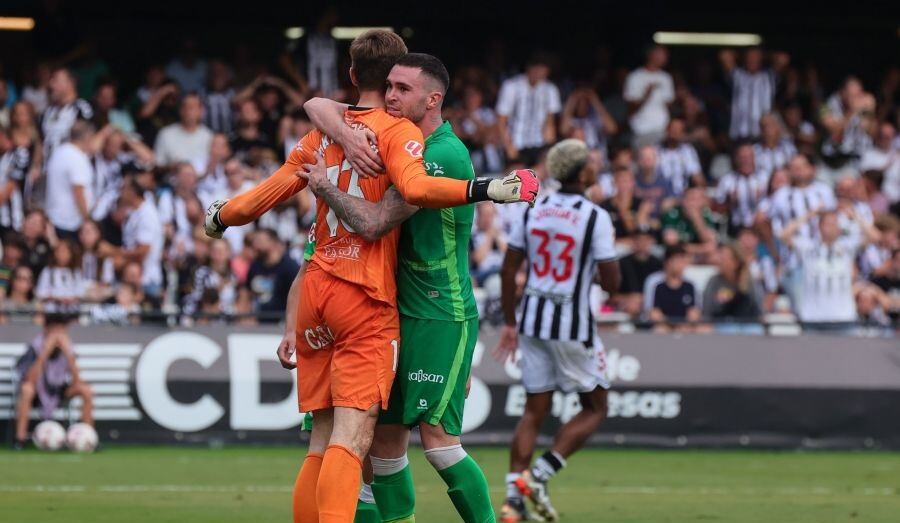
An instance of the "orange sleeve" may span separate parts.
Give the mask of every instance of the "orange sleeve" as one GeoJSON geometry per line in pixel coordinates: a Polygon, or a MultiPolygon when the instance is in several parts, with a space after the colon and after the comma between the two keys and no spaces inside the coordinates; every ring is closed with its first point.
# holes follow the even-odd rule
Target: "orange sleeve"
{"type": "Polygon", "coordinates": [[[378,137],[379,145],[382,149],[387,174],[405,200],[412,205],[429,208],[441,208],[452,207],[468,203],[467,197],[468,181],[428,176],[424,166],[422,156],[424,149],[422,133],[416,126],[407,120],[403,120],[387,129],[378,137]]]}
{"type": "Polygon", "coordinates": [[[301,165],[305,163],[315,163],[315,153],[321,144],[321,134],[317,131],[311,131],[300,140],[282,167],[265,180],[251,189],[232,198],[220,209],[219,218],[224,225],[231,226],[238,226],[252,222],[277,205],[302,190],[307,184],[306,180],[295,175],[301,165]]]}

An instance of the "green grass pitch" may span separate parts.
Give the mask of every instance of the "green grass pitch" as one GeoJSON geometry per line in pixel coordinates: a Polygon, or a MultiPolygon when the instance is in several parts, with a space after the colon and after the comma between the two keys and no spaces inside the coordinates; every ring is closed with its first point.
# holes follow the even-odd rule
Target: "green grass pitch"
{"type": "MultiPolygon", "coordinates": [[[[876,453],[780,453],[756,451],[656,451],[604,449],[583,451],[570,460],[569,465],[552,483],[551,493],[564,523],[624,522],[900,522],[900,454],[876,453]]],[[[93,455],[0,451],[0,522],[128,523],[290,522],[290,488],[304,452],[303,448],[111,448],[93,455]]],[[[410,451],[417,488],[417,520],[421,523],[447,523],[459,521],[435,472],[426,463],[419,448],[410,451]]],[[[502,501],[507,452],[498,448],[474,448],[469,451],[484,466],[497,508],[502,501]]]]}

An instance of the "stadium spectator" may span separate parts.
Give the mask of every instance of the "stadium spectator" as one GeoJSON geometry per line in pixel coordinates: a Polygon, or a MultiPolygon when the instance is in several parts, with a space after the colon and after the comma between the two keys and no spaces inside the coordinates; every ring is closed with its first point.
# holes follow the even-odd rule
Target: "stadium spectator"
{"type": "Polygon", "coordinates": [[[281,78],[269,75],[261,75],[234,96],[234,104],[241,108],[246,100],[254,100],[261,117],[257,123],[261,133],[269,140],[268,147],[274,149],[279,124],[283,115],[303,106],[306,99],[302,94],[281,78]]]}
{"type": "Polygon", "coordinates": [[[845,80],[840,90],[830,96],[821,110],[821,122],[827,133],[821,152],[833,167],[838,168],[848,165],[855,166],[865,150],[871,146],[870,130],[874,124],[875,99],[873,95],[864,91],[863,86],[859,79],[851,76],[845,80]]]}
{"type": "Polygon", "coordinates": [[[162,191],[158,197],[157,206],[159,217],[165,227],[165,235],[170,244],[168,253],[171,260],[181,260],[193,250],[194,243],[193,239],[195,227],[201,221],[204,214],[203,209],[197,196],[197,175],[192,165],[188,163],[179,163],[172,168],[172,190],[162,191]]]}
{"type": "Polygon", "coordinates": [[[666,248],[663,270],[651,275],[646,279],[644,289],[644,312],[647,318],[655,324],[655,328],[659,331],[666,331],[673,327],[679,330],[691,330],[691,324],[701,319],[700,299],[693,284],[684,278],[684,271],[690,263],[690,255],[680,246],[666,248]]]}
{"type": "Polygon", "coordinates": [[[614,172],[615,195],[603,202],[601,207],[608,212],[616,232],[617,241],[628,240],[640,231],[649,231],[653,225],[651,218],[653,210],[653,203],[638,198],[635,193],[636,184],[634,175],[630,168],[625,166],[617,166],[614,172]]]}
{"type": "Polygon", "coordinates": [[[130,282],[123,276],[122,281],[126,283],[137,283],[149,299],[158,299],[162,293],[163,276],[161,267],[164,236],[161,221],[155,205],[144,196],[144,190],[133,177],[123,183],[120,200],[120,205],[128,215],[122,229],[122,246],[118,247],[104,241],[98,250],[98,256],[113,258],[116,270],[122,270],[124,276],[129,264],[135,264],[140,275],[139,281],[130,282]]]}
{"type": "Polygon", "coordinates": [[[128,172],[136,172],[153,165],[154,159],[154,152],[133,135],[127,134],[112,126],[107,126],[98,133],[98,138],[102,144],[100,151],[93,156],[94,175],[93,184],[93,190],[96,200],[91,212],[92,219],[96,221],[103,221],[116,206],[124,175],[128,172]]]}
{"type": "Polygon", "coordinates": [[[8,81],[0,76],[0,127],[9,127],[10,121],[10,108],[12,100],[10,100],[9,94],[8,81]]]}
{"type": "MultiPolygon", "coordinates": [[[[834,210],[837,204],[833,191],[825,184],[815,180],[816,170],[810,159],[802,155],[797,155],[790,160],[787,166],[788,173],[791,181],[791,185],[783,187],[773,194],[769,211],[769,215],[774,233],[780,236],[781,232],[786,225],[797,217],[802,217],[819,210],[834,210]]],[[[811,238],[817,236],[815,216],[811,216],[810,222],[798,232],[805,236],[811,238]]]]}
{"type": "Polygon", "coordinates": [[[818,139],[818,135],[815,126],[810,122],[804,119],[802,107],[796,103],[788,103],[782,108],[781,117],[784,123],[786,138],[790,139],[800,153],[813,156],[816,152],[816,146],[818,139]]]}
{"type": "Polygon", "coordinates": [[[703,188],[695,187],[687,190],[680,204],[671,208],[662,215],[661,221],[663,244],[667,247],[682,245],[688,253],[693,256],[695,262],[705,263],[715,250],[717,245],[717,239],[716,230],[719,223],[719,219],[710,208],[703,188]]]}
{"type": "Polygon", "coordinates": [[[24,146],[17,146],[5,129],[0,128],[0,238],[10,231],[21,231],[25,206],[24,189],[31,161],[31,155],[29,149],[24,146]]]}
{"type": "Polygon", "coordinates": [[[281,146],[281,160],[288,158],[290,154],[301,138],[314,128],[303,108],[299,108],[282,118],[279,128],[278,141],[281,146]]]}
{"type": "Polygon", "coordinates": [[[42,114],[41,125],[41,130],[43,138],[43,158],[48,161],[54,149],[70,139],[70,132],[77,120],[91,120],[93,116],[93,109],[87,101],[78,97],[76,90],[76,80],[70,71],[64,68],[59,68],[53,72],[49,82],[50,104],[42,114]]]}
{"type": "Polygon", "coordinates": [[[772,57],[772,68],[764,68],[764,54],[760,48],[750,48],[744,52],[743,67],[737,67],[735,51],[725,49],[719,53],[720,62],[732,87],[731,104],[731,120],[729,134],[733,140],[755,138],[760,135],[760,120],[763,115],[771,111],[776,92],[777,75],[789,64],[789,56],[784,53],[774,53],[772,57]]]}
{"type": "Polygon", "coordinates": [[[40,415],[42,419],[53,419],[56,409],[64,400],[68,401],[75,397],[81,398],[81,422],[93,425],[93,392],[90,386],[82,380],[75,355],[74,346],[63,321],[49,317],[42,333],[31,341],[24,356],[17,362],[16,369],[20,381],[16,414],[15,448],[22,449],[26,444],[31,411],[33,403],[37,398],[40,406],[40,415]]]}
{"type": "Polygon", "coordinates": [[[777,263],[766,247],[762,245],[759,237],[752,228],[741,228],[737,235],[737,245],[746,263],[754,295],[763,297],[760,305],[763,311],[768,312],[773,310],[779,287],[778,268],[777,263]]]}
{"type": "Polygon", "coordinates": [[[77,309],[87,290],[87,285],[82,272],[81,249],[75,241],[70,239],[60,239],[54,247],[49,265],[40,273],[35,291],[35,296],[42,304],[45,310],[52,312],[70,312],[77,309]]]}
{"type": "Polygon", "coordinates": [[[56,235],[44,212],[39,209],[31,209],[26,215],[23,225],[21,238],[26,249],[23,263],[29,267],[37,277],[48,263],[51,255],[51,246],[56,240],[56,235]]]}
{"type": "Polygon", "coordinates": [[[257,102],[252,99],[247,99],[239,103],[239,107],[235,131],[230,137],[230,148],[239,159],[250,165],[259,165],[262,161],[265,152],[272,149],[272,137],[263,133],[261,128],[262,116],[257,102]]]}
{"type": "Polygon", "coordinates": [[[259,229],[253,236],[253,248],[256,254],[247,274],[247,286],[252,294],[255,312],[262,313],[260,321],[269,322],[278,322],[283,314],[287,298],[287,294],[299,268],[298,264],[287,255],[285,247],[274,230],[268,229],[259,229]]]}
{"type": "Polygon", "coordinates": [[[477,207],[475,228],[472,234],[472,250],[471,254],[472,276],[480,287],[487,278],[500,272],[507,246],[506,236],[503,232],[498,222],[497,211],[493,202],[482,202],[477,207]]]}
{"type": "Polygon", "coordinates": [[[896,128],[891,122],[885,121],[878,125],[877,132],[872,144],[864,150],[860,162],[860,169],[864,171],[873,170],[882,172],[882,183],[877,186],[890,203],[900,202],[900,144],[896,140],[896,128]]]}
{"type": "Polygon", "coordinates": [[[543,147],[553,144],[557,139],[556,116],[563,109],[558,88],[548,80],[550,73],[550,57],[539,52],[531,58],[526,66],[525,73],[507,79],[501,86],[497,101],[496,110],[500,131],[508,161],[528,165],[536,163],[540,152],[543,147]]]}
{"type": "Polygon", "coordinates": [[[633,236],[633,247],[632,252],[623,258],[620,262],[622,281],[619,291],[614,300],[619,308],[634,318],[639,317],[642,309],[645,284],[649,276],[663,270],[663,261],[654,252],[656,242],[654,234],[649,229],[639,229],[633,236]]]}
{"type": "Polygon", "coordinates": [[[716,191],[716,201],[721,212],[726,213],[729,217],[729,226],[731,231],[735,231],[741,227],[748,227],[753,225],[757,209],[766,192],[769,175],[758,169],[755,160],[753,146],[747,143],[742,143],[733,152],[733,170],[720,179],[716,191]]]}
{"type": "Polygon", "coordinates": [[[233,101],[236,93],[231,84],[231,78],[232,74],[228,66],[220,60],[214,60],[209,63],[207,85],[200,94],[205,108],[204,115],[204,123],[213,132],[228,135],[233,130],[233,101]]]}
{"type": "Polygon", "coordinates": [[[791,157],[797,154],[797,150],[793,143],[787,138],[782,137],[782,126],[778,115],[774,113],[768,113],[760,118],[760,127],[761,137],[759,142],[753,145],[755,167],[767,177],[777,169],[783,168],[791,157]]]}
{"type": "Polygon", "coordinates": [[[307,36],[306,45],[306,78],[309,84],[309,89],[318,92],[317,96],[333,96],[339,87],[338,80],[338,42],[332,35],[332,30],[338,21],[337,11],[333,8],[325,10],[317,21],[313,31],[307,36]]]}
{"type": "Polygon", "coordinates": [[[687,142],[687,137],[685,133],[685,122],[680,118],[676,117],[671,119],[667,127],[666,137],[658,151],[659,169],[662,176],[670,182],[675,196],[680,197],[684,194],[687,188],[697,186],[701,187],[705,186],[705,180],[697,153],[693,146],[687,142]]]}
{"type": "MultiPolygon", "coordinates": [[[[179,101],[181,93],[175,82],[161,78],[162,83],[146,93],[142,90],[147,87],[142,88],[137,92],[138,100],[142,100],[145,93],[148,97],[142,102],[137,114],[137,128],[145,144],[154,144],[160,131],[164,128],[177,122],[179,118],[179,101]]],[[[157,69],[151,68],[148,74],[155,82],[154,74],[157,69]]]]}
{"type": "Polygon", "coordinates": [[[650,145],[644,145],[638,149],[637,158],[638,171],[636,181],[635,195],[643,201],[650,203],[652,207],[651,216],[655,219],[677,202],[671,183],[663,177],[659,169],[657,147],[650,145]]]}
{"type": "Polygon", "coordinates": [[[85,297],[90,301],[102,301],[112,295],[112,286],[115,281],[115,267],[111,258],[100,256],[99,251],[102,239],[100,229],[95,221],[86,221],[82,225],[78,233],[79,240],[82,251],[82,274],[86,284],[85,297]]]}
{"type": "Polygon", "coordinates": [[[200,162],[208,153],[212,139],[212,132],[202,123],[204,110],[200,97],[195,94],[188,94],[182,99],[179,112],[180,121],[162,128],[156,138],[154,148],[157,166],[168,166],[177,162],[187,162],[191,163],[200,162]]]}
{"type": "Polygon", "coordinates": [[[34,109],[35,113],[40,114],[48,107],[50,98],[49,93],[50,89],[49,86],[52,74],[52,70],[49,64],[45,62],[39,62],[30,71],[31,79],[24,87],[22,93],[22,100],[29,102],[34,109]]]}
{"type": "Polygon", "coordinates": [[[468,148],[476,174],[495,173],[502,171],[503,167],[503,149],[497,115],[492,108],[484,105],[484,95],[480,88],[473,85],[464,87],[461,107],[455,110],[447,112],[453,124],[454,130],[458,136],[468,148]]]}
{"type": "Polygon", "coordinates": [[[7,233],[0,237],[0,246],[2,246],[2,257],[0,257],[0,298],[8,295],[14,271],[23,261],[25,257],[26,246],[17,233],[7,233]]]}
{"type": "Polygon", "coordinates": [[[853,216],[865,234],[860,238],[841,236],[838,213],[832,211],[809,212],[792,221],[780,232],[779,237],[797,256],[800,282],[794,300],[797,315],[802,322],[826,323],[831,322],[843,323],[857,321],[857,315],[853,292],[854,261],[861,246],[879,238],[879,232],[854,212],[853,216]],[[803,235],[799,233],[811,227],[815,217],[819,233],[814,236],[803,235]]]}
{"type": "Polygon", "coordinates": [[[180,55],[174,58],[166,65],[165,72],[166,76],[175,80],[182,92],[189,93],[200,93],[206,85],[207,67],[207,62],[199,57],[197,42],[192,39],[186,39],[182,42],[180,55]]]}
{"type": "Polygon", "coordinates": [[[896,311],[900,310],[900,248],[895,248],[891,256],[890,260],[873,272],[872,282],[884,291],[892,296],[896,305],[892,308],[896,311]]]}
{"type": "Polygon", "coordinates": [[[47,189],[45,205],[47,216],[61,238],[76,238],[78,229],[84,221],[90,219],[90,211],[95,202],[93,183],[94,172],[90,158],[93,153],[93,145],[95,130],[93,124],[87,121],[78,121],[73,124],[69,133],[68,141],[57,146],[49,158],[47,166],[47,189]]]}
{"type": "Polygon", "coordinates": [[[11,273],[8,289],[0,288],[0,325],[4,324],[22,313],[26,319],[34,320],[33,312],[36,305],[34,293],[34,274],[29,267],[22,265],[15,268],[11,273]]]}
{"type": "Polygon", "coordinates": [[[129,112],[118,108],[117,87],[116,83],[111,80],[103,80],[98,85],[95,93],[93,106],[94,116],[93,120],[97,128],[102,128],[108,125],[112,125],[128,135],[135,132],[135,124],[129,112]]]}
{"type": "Polygon", "coordinates": [[[227,178],[225,172],[225,164],[232,155],[232,153],[227,136],[221,133],[216,133],[211,141],[209,153],[202,165],[194,165],[195,170],[200,174],[197,184],[197,195],[205,208],[219,197],[221,193],[225,192],[227,185],[227,178]]]}
{"type": "Polygon", "coordinates": [[[663,46],[652,46],[647,50],[645,65],[631,72],[626,79],[624,89],[624,99],[628,102],[630,128],[633,134],[632,143],[634,147],[659,144],[664,138],[666,127],[669,121],[669,106],[675,99],[674,85],[671,75],[663,70],[668,61],[668,52],[663,46]]]}
{"type": "Polygon", "coordinates": [[[42,172],[44,162],[42,140],[37,123],[37,119],[34,107],[28,101],[19,100],[12,106],[9,136],[15,148],[23,147],[27,150],[29,157],[29,166],[24,180],[23,191],[23,201],[26,205],[30,204],[31,194],[34,184],[42,172]]]}
{"type": "Polygon", "coordinates": [[[198,267],[194,273],[192,290],[184,299],[182,313],[188,316],[192,316],[199,312],[203,314],[233,314],[237,291],[237,280],[231,270],[231,250],[228,242],[220,239],[211,241],[210,248],[209,263],[198,267]]]}
{"type": "Polygon", "coordinates": [[[754,292],[747,263],[738,247],[734,244],[721,246],[716,253],[718,273],[709,280],[704,291],[702,306],[704,317],[709,320],[735,319],[750,320],[758,317],[761,313],[760,302],[760,297],[754,292]]]}
{"type": "Polygon", "coordinates": [[[607,160],[608,137],[617,133],[618,125],[605,108],[595,90],[589,87],[582,87],[573,91],[566,100],[560,124],[560,138],[575,138],[584,141],[590,149],[600,151],[604,164],[607,160]]]}

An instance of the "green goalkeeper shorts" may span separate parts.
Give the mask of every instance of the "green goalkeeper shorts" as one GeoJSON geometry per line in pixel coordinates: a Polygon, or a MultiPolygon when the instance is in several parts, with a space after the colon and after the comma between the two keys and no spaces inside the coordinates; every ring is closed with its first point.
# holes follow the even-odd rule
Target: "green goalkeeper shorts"
{"type": "Polygon", "coordinates": [[[467,383],[470,373],[473,354],[477,340],[478,318],[462,321],[430,320],[401,316],[401,341],[398,366],[387,410],[382,412],[378,423],[387,424],[401,424],[412,426],[424,422],[434,426],[441,424],[448,434],[459,435],[461,431],[467,383]]]}

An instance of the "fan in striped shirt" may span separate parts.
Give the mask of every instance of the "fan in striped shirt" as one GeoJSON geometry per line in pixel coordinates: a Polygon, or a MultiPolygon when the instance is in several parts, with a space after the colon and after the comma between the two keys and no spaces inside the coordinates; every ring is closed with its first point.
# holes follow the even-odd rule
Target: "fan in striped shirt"
{"type": "Polygon", "coordinates": [[[761,140],[753,148],[756,166],[769,177],[774,170],[784,167],[790,158],[797,154],[797,150],[790,139],[783,137],[780,119],[776,113],[769,113],[760,118],[761,140]]]}
{"type": "Polygon", "coordinates": [[[751,48],[746,51],[744,58],[744,67],[737,67],[735,53],[730,50],[724,50],[718,55],[732,88],[731,117],[730,134],[731,139],[752,138],[760,135],[759,119],[771,110],[776,92],[777,74],[788,65],[790,59],[786,53],[774,53],[772,61],[772,68],[763,69],[764,54],[760,48],[751,48]]]}
{"type": "Polygon", "coordinates": [[[23,190],[27,173],[31,165],[31,154],[27,147],[15,143],[5,130],[0,127],[0,237],[12,230],[21,231],[24,218],[24,209],[25,203],[23,190]]]}
{"type": "Polygon", "coordinates": [[[756,168],[753,148],[749,143],[743,143],[736,148],[733,155],[733,171],[720,178],[716,191],[716,201],[720,211],[729,214],[730,229],[734,230],[738,228],[752,226],[757,208],[760,202],[765,195],[768,181],[768,174],[756,168]]]}
{"type": "MultiPolygon", "coordinates": [[[[789,223],[814,211],[832,210],[836,208],[837,203],[832,189],[823,183],[815,180],[816,172],[811,160],[804,155],[798,154],[789,161],[787,168],[791,181],[791,185],[778,190],[772,197],[769,217],[773,231],[780,236],[782,231],[789,223]]],[[[816,238],[818,225],[817,220],[814,216],[804,227],[799,228],[798,234],[807,238],[816,238]]]]}
{"type": "Polygon", "coordinates": [[[675,196],[681,196],[689,186],[705,186],[705,181],[697,153],[693,146],[686,141],[685,122],[680,118],[672,118],[667,127],[667,136],[658,152],[659,172],[671,183],[675,196]]]}

